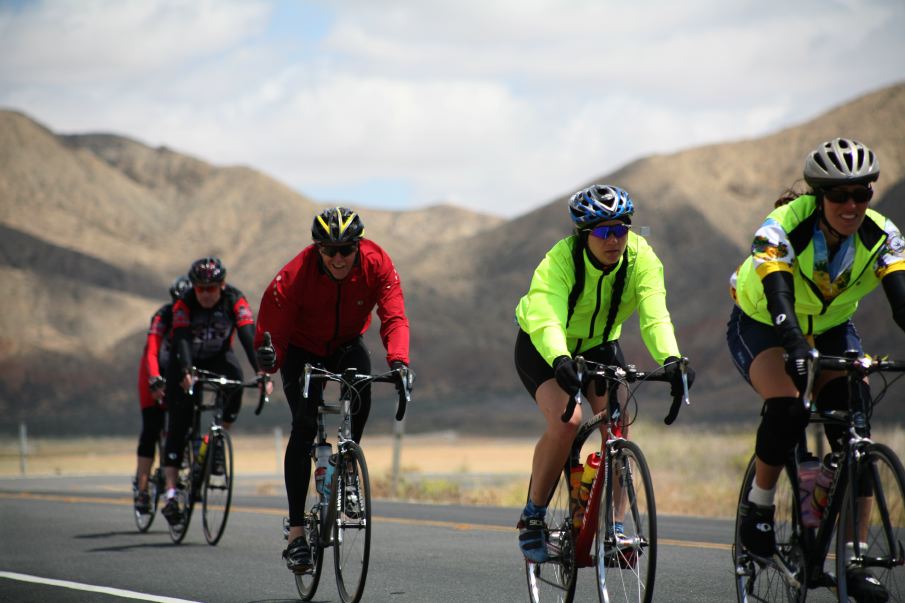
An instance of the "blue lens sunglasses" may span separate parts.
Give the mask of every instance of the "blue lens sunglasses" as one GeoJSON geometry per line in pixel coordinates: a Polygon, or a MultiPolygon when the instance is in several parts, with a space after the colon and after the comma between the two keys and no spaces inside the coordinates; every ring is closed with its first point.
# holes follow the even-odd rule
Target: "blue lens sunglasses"
{"type": "Polygon", "coordinates": [[[617,224],[615,225],[609,225],[599,226],[591,230],[591,234],[596,237],[603,239],[605,239],[612,234],[617,238],[621,238],[627,235],[631,227],[630,225],[624,224],[617,224]]]}

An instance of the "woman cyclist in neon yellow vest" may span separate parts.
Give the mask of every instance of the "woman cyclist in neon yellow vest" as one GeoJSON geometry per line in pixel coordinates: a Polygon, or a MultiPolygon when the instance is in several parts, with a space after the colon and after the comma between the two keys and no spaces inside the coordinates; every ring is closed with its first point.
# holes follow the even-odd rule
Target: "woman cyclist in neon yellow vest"
{"type": "MultiPolygon", "coordinates": [[[[515,346],[515,364],[520,378],[546,419],[546,429],[534,451],[529,499],[519,521],[519,546],[527,560],[538,563],[548,560],[544,528],[547,499],[566,460],[581,419],[581,408],[577,407],[569,423],[560,421],[568,400],[582,388],[573,359],[578,354],[595,361],[626,366],[618,341],[622,323],[638,311],[642,338],[655,362],[665,364],[672,381],[673,394],[682,392],[683,385],[677,360],[681,356],[667,306],[662,264],[646,240],[630,230],[635,205],[627,192],[615,186],[593,185],[574,194],[569,201],[569,209],[576,233],[559,241],[546,255],[534,272],[529,291],[519,302],[515,313],[520,327],[515,346]]],[[[607,393],[584,387],[592,409],[596,414],[607,408],[607,393]]],[[[688,385],[692,384],[694,373],[688,369],[688,385]]]]}
{"type": "MultiPolygon", "coordinates": [[[[750,255],[731,278],[735,304],[728,324],[727,337],[733,360],[740,372],[765,401],[755,446],[756,474],[740,530],[741,543],[755,556],[771,557],[775,549],[773,523],[775,486],[785,460],[803,436],[809,416],[800,399],[807,382],[807,358],[812,347],[825,354],[840,355],[851,349],[862,351],[861,340],[851,320],[861,298],[882,283],[898,325],[905,330],[905,241],[893,222],[868,207],[879,172],[879,162],[873,151],[856,140],[838,138],[825,142],[807,155],[803,175],[811,191],[781,199],[755,234],[750,255]]],[[[822,370],[813,384],[817,407],[824,409],[847,409],[848,394],[844,372],[822,370]]],[[[885,601],[885,589],[864,569],[847,578],[857,601],[885,601]]],[[[844,428],[826,426],[826,434],[834,451],[841,449],[844,428]]],[[[860,385],[860,395],[869,400],[870,391],[866,381],[860,385]]]]}

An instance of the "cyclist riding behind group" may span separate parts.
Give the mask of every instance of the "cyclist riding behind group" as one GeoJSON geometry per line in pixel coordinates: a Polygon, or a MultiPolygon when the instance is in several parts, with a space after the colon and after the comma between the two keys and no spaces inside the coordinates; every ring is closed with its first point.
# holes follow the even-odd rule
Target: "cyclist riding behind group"
{"type": "MultiPolygon", "coordinates": [[[[648,242],[631,230],[634,203],[626,191],[614,186],[594,185],[575,193],[569,200],[569,212],[576,231],[553,246],[535,270],[528,293],[520,301],[515,312],[520,329],[515,342],[515,365],[522,382],[546,419],[546,429],[535,447],[528,501],[518,522],[520,550],[528,561],[539,563],[548,560],[544,521],[550,491],[566,461],[583,415],[579,406],[566,424],[560,419],[568,402],[582,387],[573,356],[581,355],[597,362],[626,367],[619,341],[622,323],[638,311],[642,339],[655,362],[666,365],[673,395],[683,392],[682,376],[677,360],[681,356],[667,306],[662,264],[648,242]]],[[[594,413],[605,411],[616,388],[605,391],[587,385],[584,392],[594,413]]],[[[614,536],[622,537],[621,520],[623,505],[618,504],[614,536]]],[[[688,384],[693,383],[694,373],[688,369],[688,384]]]]}
{"type": "Polygon", "coordinates": [[[161,432],[164,426],[166,409],[164,394],[165,380],[162,375],[166,373],[171,351],[172,337],[172,310],[174,303],[192,286],[188,276],[180,275],[168,289],[172,300],[158,309],[152,317],[139,367],[138,389],[142,420],[142,427],[139,438],[137,451],[136,488],[135,509],[141,513],[149,513],[151,505],[148,488],[150,473],[161,432]]]}
{"type": "MultiPolygon", "coordinates": [[[[823,143],[805,157],[804,178],[810,189],[802,195],[789,190],[755,233],[751,253],[731,279],[734,303],[727,329],[728,346],[738,370],[764,400],[761,422],[755,439],[756,474],[740,529],[741,542],[754,557],[770,558],[776,549],[773,529],[775,487],[784,463],[803,436],[810,416],[801,399],[808,379],[807,359],[813,347],[822,354],[841,355],[847,350],[863,351],[860,337],[851,319],[861,299],[882,282],[896,323],[905,331],[905,242],[895,224],[867,206],[874,193],[872,185],[879,177],[879,162],[874,152],[857,140],[838,138],[823,143]]],[[[814,400],[820,410],[847,409],[849,396],[844,372],[822,371],[813,383],[814,400]]],[[[886,601],[885,589],[867,570],[857,569],[847,576],[851,594],[859,601],[886,601]]],[[[846,434],[844,427],[825,425],[825,432],[833,451],[840,451],[846,434]]],[[[866,379],[860,383],[859,395],[869,403],[871,393],[866,379]]]]}
{"type": "MultiPolygon", "coordinates": [[[[194,399],[202,395],[201,388],[196,389],[191,397],[188,392],[193,388],[192,367],[202,368],[223,375],[229,379],[242,381],[243,372],[232,349],[232,337],[236,332],[251,366],[260,374],[253,346],[254,328],[253,312],[242,292],[225,282],[226,269],[218,257],[204,257],[193,262],[188,274],[192,287],[173,305],[173,348],[176,358],[169,363],[166,381],[166,397],[169,409],[169,425],[165,448],[166,504],[162,512],[170,524],[179,524],[182,514],[176,496],[178,471],[186,438],[193,415],[194,399]]],[[[223,426],[228,429],[236,419],[241,408],[242,388],[237,388],[229,394],[223,417],[223,426]]],[[[224,460],[222,450],[218,448],[214,458],[214,473],[222,473],[224,460]]],[[[268,382],[259,386],[265,387],[268,394],[272,391],[272,384],[268,382]]]]}
{"type": "MultiPolygon", "coordinates": [[[[323,398],[323,387],[311,387],[307,400],[302,398],[301,378],[306,363],[318,364],[335,373],[354,366],[362,375],[371,371],[370,354],[361,337],[370,326],[372,310],[376,307],[381,322],[380,335],[387,352],[386,361],[391,368],[409,371],[409,323],[405,313],[403,293],[399,277],[388,254],[374,242],[364,237],[364,224],[356,212],[343,206],[324,210],[314,218],[311,229],[313,242],[280,270],[265,291],[260,305],[255,343],[260,364],[268,372],[280,371],[285,395],[292,414],[291,432],[285,453],[284,472],[289,511],[289,544],[283,555],[289,570],[302,574],[311,567],[310,549],[304,534],[304,512],[311,467],[310,453],[317,430],[317,409],[323,398]],[[264,333],[272,335],[272,346],[264,346],[264,333]]],[[[371,406],[370,385],[365,385],[352,400],[352,439],[360,443],[371,406]]]]}

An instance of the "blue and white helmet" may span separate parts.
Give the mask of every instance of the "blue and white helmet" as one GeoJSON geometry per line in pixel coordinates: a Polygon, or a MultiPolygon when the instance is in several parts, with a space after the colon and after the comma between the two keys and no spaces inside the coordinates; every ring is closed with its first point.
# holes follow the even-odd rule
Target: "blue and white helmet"
{"type": "Polygon", "coordinates": [[[615,186],[595,184],[574,194],[570,199],[569,204],[570,216],[577,229],[587,229],[601,222],[609,220],[620,219],[627,221],[634,211],[633,201],[626,191],[615,186]]]}

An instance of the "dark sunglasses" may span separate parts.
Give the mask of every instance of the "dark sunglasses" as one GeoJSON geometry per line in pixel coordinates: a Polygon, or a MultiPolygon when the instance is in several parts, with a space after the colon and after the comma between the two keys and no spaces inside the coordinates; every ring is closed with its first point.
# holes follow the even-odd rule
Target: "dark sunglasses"
{"type": "Polygon", "coordinates": [[[358,248],[358,244],[347,244],[349,245],[335,246],[329,246],[319,245],[319,252],[328,257],[333,257],[338,253],[344,256],[348,256],[355,252],[358,248]]]}
{"type": "Polygon", "coordinates": [[[603,239],[605,239],[611,234],[618,238],[626,236],[630,229],[630,225],[622,224],[618,224],[614,225],[609,225],[599,226],[591,230],[591,234],[596,237],[603,239]]]}
{"type": "Polygon", "coordinates": [[[868,203],[871,199],[874,191],[868,187],[858,187],[853,189],[832,188],[824,190],[824,198],[828,201],[835,204],[842,204],[847,202],[850,197],[856,204],[861,204],[868,203]]]}
{"type": "Polygon", "coordinates": [[[196,291],[201,292],[211,293],[221,288],[219,284],[209,284],[207,285],[199,284],[193,286],[196,291]]]}

